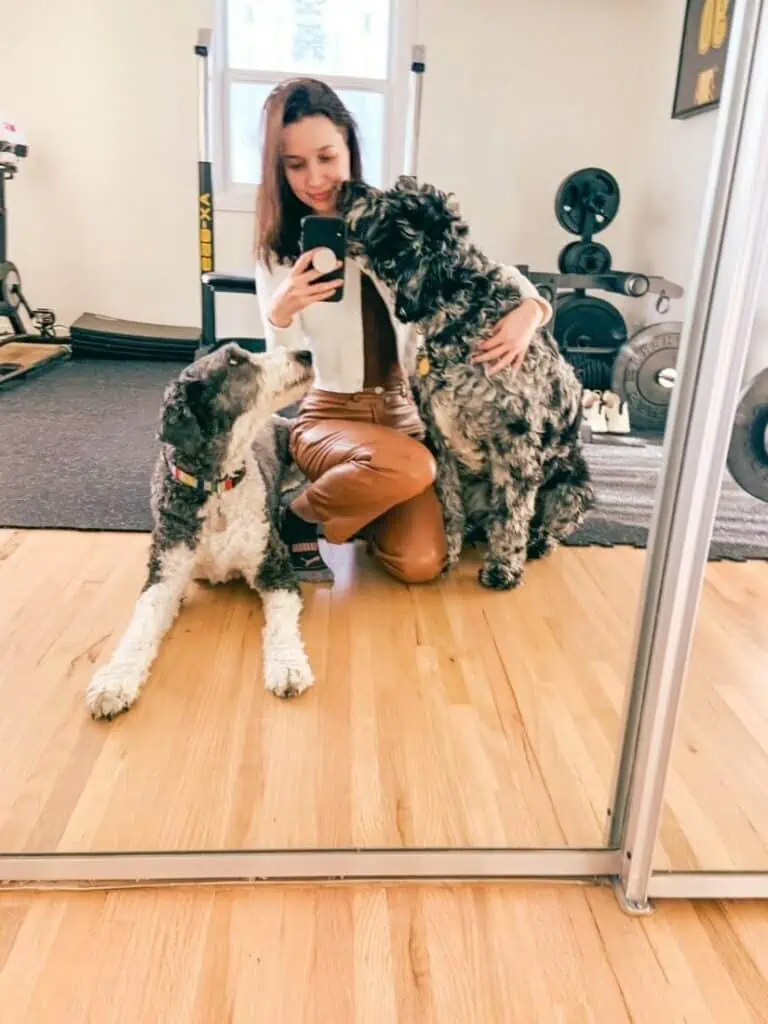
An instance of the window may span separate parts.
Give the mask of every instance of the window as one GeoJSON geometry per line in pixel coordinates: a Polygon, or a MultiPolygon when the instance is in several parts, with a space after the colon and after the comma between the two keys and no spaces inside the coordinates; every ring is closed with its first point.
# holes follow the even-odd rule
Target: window
{"type": "Polygon", "coordinates": [[[408,65],[403,36],[408,30],[403,24],[404,0],[219,0],[221,7],[219,46],[216,50],[218,145],[217,177],[220,204],[227,208],[252,208],[254,186],[259,184],[261,152],[261,107],[272,88],[281,80],[305,73],[323,79],[336,90],[353,115],[359,127],[364,175],[372,184],[383,184],[397,173],[402,156],[408,65]]]}

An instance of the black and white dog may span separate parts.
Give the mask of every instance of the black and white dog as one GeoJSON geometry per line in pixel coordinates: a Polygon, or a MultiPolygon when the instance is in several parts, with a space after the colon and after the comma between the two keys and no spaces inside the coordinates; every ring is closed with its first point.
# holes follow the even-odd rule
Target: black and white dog
{"type": "Polygon", "coordinates": [[[279,532],[282,477],[290,462],[288,447],[289,422],[273,414],[303,397],[314,379],[309,352],[276,352],[256,356],[232,342],[188,365],[165,392],[159,434],[161,448],[151,480],[152,535],[147,576],[129,624],[109,662],[96,672],[87,691],[87,704],[94,718],[111,718],[131,707],[138,697],[165,636],[174,621],[189,583],[197,578],[219,583],[240,576],[260,594],[264,606],[263,657],[266,689],[281,697],[297,696],[313,684],[313,677],[300,634],[301,592],[279,532]]]}
{"type": "Polygon", "coordinates": [[[502,317],[521,303],[520,293],[503,266],[486,257],[470,240],[454,197],[404,175],[392,189],[381,191],[360,182],[349,182],[342,190],[340,209],[347,223],[350,253],[360,255],[375,275],[394,290],[396,316],[403,322],[416,324],[421,335],[420,357],[411,383],[438,465],[436,485],[446,521],[449,568],[457,562],[466,535],[481,533],[489,542],[479,582],[493,589],[509,589],[521,583],[526,560],[543,556],[580,524],[595,500],[580,442],[582,386],[547,330],[538,330],[520,369],[489,376],[482,365],[470,362],[476,345],[491,334],[502,317]]]}

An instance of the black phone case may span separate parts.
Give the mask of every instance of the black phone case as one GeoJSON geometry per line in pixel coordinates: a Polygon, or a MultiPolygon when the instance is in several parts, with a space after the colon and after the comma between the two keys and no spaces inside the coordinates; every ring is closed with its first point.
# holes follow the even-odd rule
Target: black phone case
{"type": "MultiPolygon", "coordinates": [[[[301,248],[302,252],[321,247],[326,247],[332,250],[338,259],[342,261],[342,266],[336,270],[317,278],[315,283],[339,279],[343,281],[345,269],[343,263],[346,257],[346,225],[344,219],[340,217],[325,215],[307,215],[301,221],[301,248]]],[[[344,290],[343,284],[333,295],[324,301],[337,302],[342,299],[344,290]]]]}

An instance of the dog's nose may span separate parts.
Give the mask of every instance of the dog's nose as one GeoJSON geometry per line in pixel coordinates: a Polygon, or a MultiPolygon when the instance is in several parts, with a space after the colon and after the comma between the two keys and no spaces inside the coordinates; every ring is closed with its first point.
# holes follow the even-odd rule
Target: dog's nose
{"type": "Polygon", "coordinates": [[[312,365],[312,353],[307,350],[300,350],[293,353],[297,361],[304,366],[309,367],[312,365]]]}

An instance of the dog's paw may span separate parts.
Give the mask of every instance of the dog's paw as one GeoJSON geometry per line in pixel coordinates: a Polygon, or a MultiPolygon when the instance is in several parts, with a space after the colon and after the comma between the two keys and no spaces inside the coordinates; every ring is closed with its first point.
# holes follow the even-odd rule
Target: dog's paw
{"type": "Polygon", "coordinates": [[[516,569],[501,562],[490,562],[483,565],[478,574],[478,578],[481,585],[489,589],[504,591],[514,589],[521,584],[523,577],[523,568],[516,569]]]}
{"type": "Polygon", "coordinates": [[[283,698],[297,697],[310,688],[314,683],[314,678],[310,665],[305,658],[289,664],[277,663],[267,666],[265,684],[267,690],[277,696],[283,698]]]}
{"type": "Polygon", "coordinates": [[[128,679],[124,670],[107,665],[95,673],[86,693],[86,704],[93,718],[110,720],[129,709],[136,701],[139,690],[134,681],[128,679]]]}
{"type": "Polygon", "coordinates": [[[527,550],[526,557],[528,561],[532,561],[546,557],[555,550],[557,543],[552,537],[545,535],[541,535],[532,539],[527,546],[527,550]]]}

